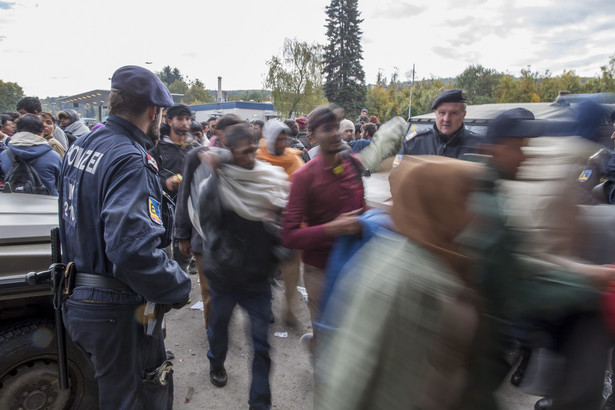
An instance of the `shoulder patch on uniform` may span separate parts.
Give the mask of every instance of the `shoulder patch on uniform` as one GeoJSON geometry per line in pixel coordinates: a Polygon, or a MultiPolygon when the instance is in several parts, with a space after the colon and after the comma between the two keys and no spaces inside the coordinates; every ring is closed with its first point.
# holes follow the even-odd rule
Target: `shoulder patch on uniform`
{"type": "Polygon", "coordinates": [[[156,161],[150,154],[147,154],[146,158],[147,162],[147,164],[151,166],[153,168],[158,172],[159,171],[158,168],[156,161]]]}
{"type": "Polygon", "coordinates": [[[405,137],[405,140],[408,141],[409,141],[417,135],[417,131],[414,131],[412,132],[405,137]]]}
{"type": "Polygon", "coordinates": [[[161,206],[160,202],[151,197],[149,197],[148,201],[148,205],[150,217],[152,221],[160,225],[164,225],[161,219],[161,206]]]}
{"type": "Polygon", "coordinates": [[[599,150],[591,156],[590,155],[590,160],[596,159],[597,158],[606,153],[607,153],[605,149],[604,148],[599,150]]]}
{"type": "Polygon", "coordinates": [[[585,182],[588,180],[592,173],[592,170],[583,170],[580,175],[578,179],[579,182],[585,182]]]}
{"type": "Polygon", "coordinates": [[[397,154],[392,164],[392,167],[396,167],[399,166],[400,162],[402,161],[403,155],[401,154],[397,154]]]}

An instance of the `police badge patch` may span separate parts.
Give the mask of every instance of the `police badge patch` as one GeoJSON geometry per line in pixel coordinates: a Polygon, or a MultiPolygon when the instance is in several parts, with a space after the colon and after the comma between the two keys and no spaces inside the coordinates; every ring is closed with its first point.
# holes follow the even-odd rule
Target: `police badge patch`
{"type": "Polygon", "coordinates": [[[150,155],[148,153],[146,158],[147,160],[147,164],[151,166],[153,168],[158,172],[159,170],[157,166],[156,160],[150,155]]]}
{"type": "Polygon", "coordinates": [[[149,211],[150,217],[152,221],[160,225],[164,225],[161,219],[161,206],[160,202],[156,200],[151,197],[149,197],[149,211]]]}
{"type": "Polygon", "coordinates": [[[589,178],[592,173],[592,170],[583,170],[578,179],[579,182],[586,182],[589,178]]]}

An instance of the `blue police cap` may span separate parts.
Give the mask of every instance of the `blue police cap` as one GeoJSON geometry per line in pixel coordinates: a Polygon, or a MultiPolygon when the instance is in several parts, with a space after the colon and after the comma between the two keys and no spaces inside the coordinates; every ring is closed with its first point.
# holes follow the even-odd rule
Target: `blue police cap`
{"type": "Polygon", "coordinates": [[[541,121],[535,120],[534,114],[529,110],[522,108],[515,108],[503,112],[489,125],[486,137],[487,142],[492,143],[497,143],[502,138],[532,138],[541,136],[545,130],[545,124],[541,121]]]}
{"type": "Polygon", "coordinates": [[[463,90],[455,89],[445,91],[438,95],[438,96],[434,101],[431,107],[431,110],[435,110],[440,104],[448,102],[466,103],[466,94],[463,90]]]}
{"type": "Polygon", "coordinates": [[[124,66],[116,70],[113,75],[111,81],[111,88],[115,91],[122,91],[130,95],[133,95],[141,98],[156,106],[163,107],[170,107],[174,105],[172,97],[168,89],[156,75],[150,71],[142,67],[128,65],[130,66],[124,66]]]}

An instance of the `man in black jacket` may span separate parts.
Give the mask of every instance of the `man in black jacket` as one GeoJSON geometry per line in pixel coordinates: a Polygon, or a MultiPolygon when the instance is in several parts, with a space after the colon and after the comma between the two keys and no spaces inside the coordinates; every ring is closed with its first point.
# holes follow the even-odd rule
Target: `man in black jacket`
{"type": "MultiPolygon", "coordinates": [[[[269,381],[271,361],[269,355],[268,328],[271,316],[271,295],[270,278],[278,266],[274,251],[280,240],[273,227],[286,202],[288,189],[287,176],[281,169],[255,160],[256,147],[253,143],[253,136],[247,124],[239,124],[230,127],[225,133],[225,139],[232,155],[232,164],[222,165],[218,174],[209,167],[204,178],[195,175],[195,183],[200,184],[199,201],[207,203],[204,208],[192,201],[194,209],[204,209],[205,214],[195,217],[199,220],[203,241],[202,267],[209,283],[213,314],[210,318],[207,330],[209,341],[210,381],[217,387],[225,386],[228,378],[224,365],[228,347],[228,326],[234,307],[238,304],[245,309],[250,318],[253,347],[252,378],[249,399],[250,409],[271,409],[271,395],[269,381]]],[[[206,155],[211,152],[200,151],[206,155]]]]}
{"type": "MultiPolygon", "coordinates": [[[[166,117],[166,125],[163,129],[167,131],[161,138],[157,145],[148,152],[152,155],[158,165],[160,183],[165,193],[175,200],[183,177],[181,173],[184,167],[184,164],[187,153],[194,148],[201,146],[190,134],[190,128],[192,121],[190,109],[184,105],[175,105],[167,110],[166,117]]],[[[167,251],[180,265],[186,271],[191,257],[183,255],[180,251],[178,242],[174,234],[173,244],[167,251]]]]}
{"type": "Polygon", "coordinates": [[[181,174],[187,152],[200,145],[190,134],[190,129],[192,121],[190,109],[184,105],[177,105],[168,109],[166,115],[166,122],[168,126],[168,131],[167,135],[162,135],[160,140],[156,146],[149,151],[156,161],[159,167],[160,181],[164,191],[175,200],[182,178],[181,174]]]}
{"type": "Polygon", "coordinates": [[[464,123],[466,112],[466,95],[464,91],[454,89],[445,91],[437,97],[431,107],[436,117],[436,124],[430,129],[419,132],[413,132],[407,135],[403,142],[400,154],[409,155],[440,155],[455,158],[460,158],[465,154],[473,151],[473,147],[479,140],[477,135],[465,128],[464,123]]]}

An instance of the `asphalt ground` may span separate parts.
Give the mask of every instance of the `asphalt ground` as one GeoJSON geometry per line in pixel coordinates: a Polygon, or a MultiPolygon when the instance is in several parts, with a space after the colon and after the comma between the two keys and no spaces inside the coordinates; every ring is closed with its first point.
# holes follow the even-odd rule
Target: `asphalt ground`
{"type": "MultiPolygon", "coordinates": [[[[179,310],[173,310],[166,315],[167,329],[166,345],[175,353],[174,366],[174,409],[247,409],[251,372],[251,361],[252,353],[248,315],[238,306],[234,311],[229,330],[229,348],[226,363],[226,367],[229,379],[225,387],[219,388],[212,385],[209,380],[209,363],[206,356],[208,345],[204,324],[203,311],[190,308],[201,299],[197,275],[191,275],[193,285],[191,293],[191,304],[179,310]]],[[[308,309],[305,302],[299,297],[294,310],[300,323],[295,329],[282,324],[281,315],[284,298],[283,287],[274,286],[272,303],[275,321],[269,328],[271,349],[272,369],[270,379],[272,394],[272,409],[312,410],[313,390],[311,357],[307,349],[298,341],[305,332],[311,332],[308,309]],[[274,334],[285,333],[287,337],[279,337],[274,334]]],[[[527,395],[509,383],[507,378],[498,391],[497,396],[502,410],[532,409],[539,397],[527,395]]]]}

